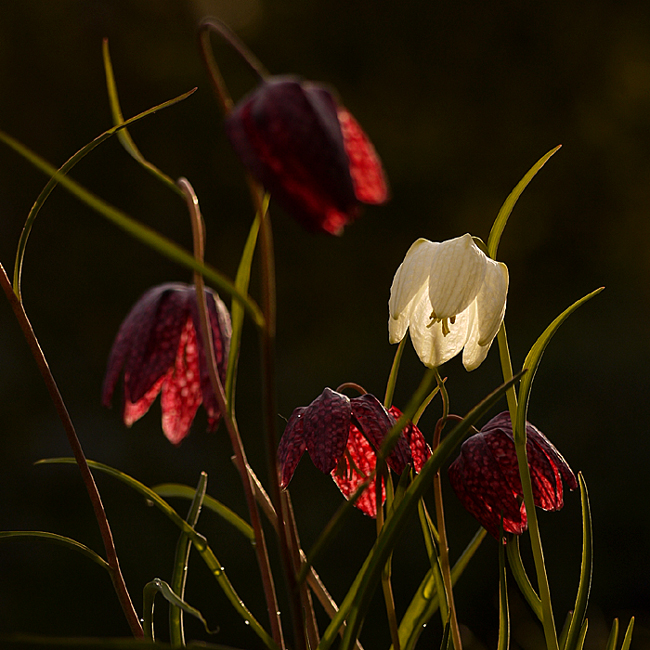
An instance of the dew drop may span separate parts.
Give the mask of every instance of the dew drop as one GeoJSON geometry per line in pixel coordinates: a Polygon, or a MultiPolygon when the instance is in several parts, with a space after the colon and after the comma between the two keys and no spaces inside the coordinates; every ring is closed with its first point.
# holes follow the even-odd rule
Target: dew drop
{"type": "Polygon", "coordinates": [[[244,621],[245,625],[250,625],[250,621],[246,620],[244,621]]]}

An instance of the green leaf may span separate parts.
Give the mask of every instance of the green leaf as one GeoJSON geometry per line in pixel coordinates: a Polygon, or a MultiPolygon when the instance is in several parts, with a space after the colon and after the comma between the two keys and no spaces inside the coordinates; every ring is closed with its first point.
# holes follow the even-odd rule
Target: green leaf
{"type": "Polygon", "coordinates": [[[156,578],[145,585],[143,592],[143,599],[144,621],[143,628],[147,639],[153,640],[155,639],[153,627],[153,616],[155,600],[155,595],[160,592],[166,600],[175,607],[181,609],[186,613],[193,616],[202,622],[207,633],[212,634],[217,633],[209,628],[205,619],[200,611],[188,604],[174,592],[168,584],[159,578],[156,578]]]}
{"type": "Polygon", "coordinates": [[[522,594],[541,623],[543,617],[541,599],[534,589],[530,580],[527,574],[521,558],[519,546],[519,536],[513,535],[508,539],[507,546],[507,551],[510,569],[515,580],[522,594]]]}
{"type": "Polygon", "coordinates": [[[593,571],[592,534],[592,522],[587,487],[581,472],[578,476],[581,495],[582,513],[583,542],[580,579],[573,614],[564,650],[576,650],[580,649],[579,637],[581,628],[586,619],[586,612],[588,603],[593,571]]]}
{"type": "Polygon", "coordinates": [[[519,432],[525,432],[525,424],[529,399],[533,381],[545,350],[549,342],[559,328],[574,311],[603,290],[602,287],[588,294],[574,303],[560,314],[543,332],[531,348],[524,361],[523,370],[527,372],[522,377],[518,395],[517,421],[514,428],[516,436],[519,432]]]}
{"type": "MultiPolygon", "coordinates": [[[[251,526],[247,522],[221,502],[209,495],[205,495],[203,502],[204,507],[218,515],[239,530],[250,542],[254,541],[254,532],[251,526]]],[[[155,486],[151,489],[161,497],[170,498],[176,497],[189,499],[193,499],[196,493],[196,489],[186,485],[168,483],[155,486]]]]}
{"type": "MultiPolygon", "coordinates": [[[[399,631],[401,650],[414,650],[421,633],[424,627],[435,613],[439,606],[438,594],[436,590],[436,577],[430,569],[421,583],[406,612],[400,623],[399,631]]],[[[451,573],[452,585],[455,585],[488,533],[484,528],[480,527],[453,567],[451,573]]]]}
{"type": "MultiPolygon", "coordinates": [[[[162,182],[184,199],[184,194],[172,178],[166,175],[150,162],[146,160],[136,145],[127,129],[123,128],[118,133],[118,139],[126,151],[140,164],[162,182]]],[[[124,124],[124,120],[120,106],[108,45],[108,39],[104,38],[102,48],[108,95],[114,124],[119,127],[124,124]]]]}
{"type": "Polygon", "coordinates": [[[0,540],[23,538],[40,539],[51,541],[81,553],[95,562],[110,572],[110,565],[100,556],[93,550],[81,543],[73,539],[53,533],[41,531],[2,531],[0,534],[0,540]]]}
{"type": "MultiPolygon", "coordinates": [[[[231,307],[231,317],[232,329],[228,364],[224,389],[227,403],[231,413],[234,413],[234,404],[236,377],[243,326],[244,312],[238,301],[233,301],[231,307]]],[[[235,280],[235,285],[242,294],[247,295],[250,281],[251,271],[261,220],[266,214],[271,196],[267,193],[264,197],[262,207],[265,215],[257,213],[251,227],[242,255],[235,280]]]]}
{"type": "Polygon", "coordinates": [[[621,650],[629,650],[631,644],[633,631],[634,628],[635,618],[631,617],[621,648],[621,650]]]}
{"type": "MultiPolygon", "coordinates": [[[[465,418],[454,427],[425,464],[404,495],[399,505],[387,518],[383,528],[336,614],[325,631],[319,645],[319,650],[325,650],[330,647],[343,623],[347,619],[347,624],[339,650],[351,650],[355,643],[362,624],[365,613],[386,561],[392,552],[405,526],[406,521],[416,510],[419,500],[430,486],[434,475],[478,419],[485,415],[499,400],[510,385],[519,379],[520,375],[516,375],[513,379],[505,383],[489,395],[468,413],[465,418]]],[[[417,410],[418,404],[409,404],[404,414],[410,417],[410,410],[417,410]]]]}
{"type": "Polygon", "coordinates": [[[196,260],[192,254],[152,229],[138,222],[122,211],[109,204],[87,190],[6,133],[0,131],[0,140],[26,159],[32,164],[51,177],[77,198],[133,237],[170,259],[185,267],[202,274],[208,282],[230,295],[240,303],[259,328],[264,327],[264,317],[258,305],[248,296],[241,293],[228,278],[215,269],[196,260]]]}
{"type": "Polygon", "coordinates": [[[612,626],[605,648],[605,650],[616,650],[617,640],[618,640],[619,624],[618,618],[614,618],[612,626]]]}
{"type": "MultiPolygon", "coordinates": [[[[206,538],[189,525],[169,504],[151,489],[128,475],[104,464],[95,461],[87,460],[89,467],[99,470],[110,475],[128,485],[149,500],[180,528],[191,540],[204,562],[215,578],[220,587],[234,608],[247,623],[253,632],[265,643],[266,647],[272,650],[279,650],[278,646],[245,605],[226,576],[224,569],[207,543],[206,538]]],[[[37,464],[75,464],[75,458],[54,458],[37,461],[37,464]]]]}
{"type": "MultiPolygon", "coordinates": [[[[177,542],[173,567],[171,590],[182,600],[184,597],[187,578],[190,553],[192,544],[190,538],[182,531],[177,542]]],[[[185,521],[191,526],[196,528],[206,493],[207,485],[207,472],[201,472],[198,484],[185,521]]],[[[183,609],[172,605],[169,609],[169,619],[170,641],[185,646],[183,609]]]]}
{"type": "Polygon", "coordinates": [[[516,203],[526,187],[537,173],[549,159],[553,155],[561,148],[561,144],[550,151],[537,161],[516,186],[509,196],[507,197],[496,218],[489,235],[487,245],[488,254],[492,259],[496,259],[497,252],[501,237],[511,213],[516,203]]]}
{"type": "MultiPolygon", "coordinates": [[[[18,297],[21,297],[21,280],[23,263],[27,242],[37,215],[50,194],[60,182],[55,174],[49,174],[52,176],[38,196],[29,213],[19,239],[14,267],[13,284],[14,291],[18,297]]],[[[75,165],[100,144],[131,124],[158,111],[173,105],[185,99],[195,92],[196,88],[164,103],[149,109],[122,123],[109,129],[97,137],[74,154],[58,169],[57,174],[62,175],[68,174],[75,165]]]]}

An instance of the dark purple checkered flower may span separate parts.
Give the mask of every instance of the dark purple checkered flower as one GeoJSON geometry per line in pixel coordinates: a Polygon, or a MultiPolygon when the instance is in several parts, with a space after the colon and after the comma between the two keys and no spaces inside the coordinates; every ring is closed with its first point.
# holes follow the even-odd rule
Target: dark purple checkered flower
{"type": "MultiPolygon", "coordinates": [[[[345,497],[349,498],[374,470],[376,463],[376,451],[401,414],[397,408],[392,407],[387,411],[374,395],[366,394],[350,399],[345,395],[327,388],[309,406],[296,408],[288,422],[278,448],[278,457],[281,487],[287,487],[304,452],[308,452],[315,466],[325,473],[329,473],[345,497]]],[[[386,460],[388,466],[400,475],[409,464],[418,472],[432,453],[418,428],[410,422],[403,430],[396,445],[386,460]]],[[[376,516],[376,484],[374,479],[354,505],[370,516],[376,516]]]]}
{"type": "MultiPolygon", "coordinates": [[[[527,529],[527,520],[513,437],[512,427],[509,412],[502,412],[487,423],[480,432],[467,439],[461,448],[460,456],[449,467],[448,473],[452,487],[464,506],[494,538],[499,538],[500,522],[503,517],[503,531],[520,535],[527,529]]],[[[559,452],[537,428],[526,422],[527,454],[535,504],[543,510],[554,511],[563,508],[563,479],[571,490],[578,488],[575,475],[559,452]]]]}
{"type": "MultiPolygon", "coordinates": [[[[194,286],[178,283],[168,283],[149,290],[139,299],[121,325],[110,354],[102,394],[103,405],[109,406],[120,373],[124,370],[124,403],[123,418],[126,425],[130,426],[147,412],[157,395],[161,392],[162,422],[163,432],[172,443],[179,444],[187,435],[199,406],[202,402],[207,412],[210,430],[215,430],[221,417],[216,398],[211,387],[200,331],[198,308],[194,286]]],[[[224,304],[215,292],[205,289],[217,364],[221,380],[224,382],[231,335],[230,316],[224,304]]]]}
{"type": "Polygon", "coordinates": [[[345,226],[358,216],[361,203],[382,205],[388,198],[388,189],[382,166],[373,146],[352,115],[336,101],[331,92],[322,86],[293,77],[275,76],[266,79],[236,106],[226,122],[227,133],[234,149],[248,170],[290,214],[309,230],[340,234],[345,226]]]}

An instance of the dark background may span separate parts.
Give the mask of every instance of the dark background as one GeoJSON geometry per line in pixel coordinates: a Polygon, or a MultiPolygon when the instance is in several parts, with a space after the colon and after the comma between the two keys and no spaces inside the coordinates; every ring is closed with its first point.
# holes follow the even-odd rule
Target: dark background
{"type": "MultiPolygon", "coordinates": [[[[276,242],[279,311],[277,356],[280,415],[286,417],[330,386],[353,380],[382,397],[394,350],[387,342],[387,298],[393,275],[412,241],[421,236],[437,241],[469,232],[485,239],[501,203],[530,166],[556,144],[564,145],[522,195],[498,251],[512,274],[506,321],[514,364],[519,367],[536,337],[567,305],[601,285],[607,289],[572,316],[549,346],[535,382],[528,416],[553,440],[575,470],[583,471],[590,490],[594,522],[595,563],[587,647],[602,647],[613,618],[638,617],[634,648],[649,647],[650,576],[648,494],[648,249],[650,194],[650,10],[644,1],[504,3],[355,0],[74,1],[0,2],[0,127],[57,165],[111,125],[101,58],[101,39],[108,36],[124,115],[129,117],[198,85],[199,91],[188,100],[138,123],[130,132],[146,156],[172,177],[187,176],[199,194],[208,229],[207,260],[233,277],[252,216],[241,169],[224,139],[221,118],[197,51],[194,28],[201,15],[214,14],[229,22],[270,70],[332,83],[375,143],[391,181],[393,199],[386,207],[372,208],[340,238],[308,235],[278,209],[272,209],[276,242]]],[[[201,412],[190,437],[176,449],[161,434],[158,405],[129,431],[120,423],[118,403],[110,412],[99,405],[99,395],[108,351],[121,320],[138,297],[153,284],[189,278],[189,274],[131,239],[58,188],[36,221],[25,259],[23,290],[26,307],[89,457],[110,464],[150,485],[168,481],[195,484],[202,469],[209,473],[209,493],[245,513],[225,433],[207,434],[201,412]]],[[[32,465],[39,458],[70,455],[63,432],[8,305],[0,308],[0,528],[46,530],[73,537],[100,551],[101,543],[85,491],[74,467],[32,465]]],[[[129,635],[106,573],[68,550],[41,542],[7,541],[0,546],[0,631],[64,635],[129,635]]],[[[188,248],[192,242],[185,206],[110,140],[81,162],[72,176],[105,199],[188,248]]],[[[143,585],[155,577],[169,579],[177,529],[126,487],[98,475],[126,578],[139,609],[143,585]]],[[[580,497],[569,493],[562,513],[539,515],[558,622],[573,604],[580,560],[580,497]]],[[[475,647],[492,647],[497,630],[497,546],[488,538],[457,588],[459,619],[474,634],[475,647]]],[[[0,260],[11,275],[18,238],[30,206],[47,179],[7,148],[0,149],[0,260]]],[[[250,648],[260,645],[234,615],[197,555],[192,559],[187,597],[221,633],[208,638],[197,623],[188,620],[189,636],[250,648]]],[[[227,525],[206,511],[200,524],[236,587],[261,621],[266,621],[252,552],[227,525]]],[[[251,326],[246,327],[238,392],[238,416],[251,462],[264,480],[257,337],[251,326]]],[[[309,547],[342,498],[332,482],[303,459],[291,489],[305,548],[309,547]]],[[[355,512],[342,535],[316,566],[339,602],[373,541],[374,523],[355,512]]],[[[480,369],[468,375],[456,358],[445,367],[454,412],[463,414],[501,381],[496,348],[480,369]]],[[[396,552],[394,574],[398,610],[401,615],[427,567],[421,536],[413,523],[396,552]]],[[[445,480],[452,560],[457,557],[477,527],[459,505],[445,480]]],[[[236,98],[251,88],[252,80],[237,57],[214,39],[215,53],[236,98]]],[[[513,642],[524,648],[539,647],[540,631],[514,595],[513,642]]],[[[378,597],[361,637],[367,648],[389,646],[382,602],[378,597]]],[[[424,370],[408,344],[395,403],[403,406],[424,370]]],[[[435,617],[421,639],[421,647],[438,647],[441,626],[435,617]]],[[[159,601],[158,632],[166,638],[166,606],[159,601]]],[[[422,420],[424,433],[430,437],[438,406],[422,420]]]]}

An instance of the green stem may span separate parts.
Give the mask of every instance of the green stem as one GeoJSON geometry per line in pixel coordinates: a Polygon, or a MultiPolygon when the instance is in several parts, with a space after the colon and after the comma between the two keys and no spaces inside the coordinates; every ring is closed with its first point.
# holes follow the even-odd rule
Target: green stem
{"type": "MultiPolygon", "coordinates": [[[[184,600],[189,558],[192,542],[187,534],[181,532],[176,548],[173,574],[171,584],[171,589],[180,599],[184,600]]],[[[185,646],[184,623],[183,612],[181,608],[170,604],[169,616],[170,642],[174,645],[185,646]]],[[[187,523],[194,528],[197,524],[207,487],[207,474],[203,471],[200,476],[199,482],[186,519],[187,523]]]]}
{"type": "MultiPolygon", "coordinates": [[[[517,414],[520,407],[526,408],[525,404],[519,405],[513,386],[507,392],[508,403],[513,430],[515,448],[522,487],[530,537],[532,551],[541,602],[542,616],[542,623],[548,650],[559,650],[548,580],[545,568],[543,549],[538,524],[526,448],[527,443],[525,425],[521,431],[517,425],[517,414]]],[[[497,337],[504,381],[508,381],[512,376],[512,365],[509,353],[507,338],[504,324],[503,323],[497,337]]]]}
{"type": "MultiPolygon", "coordinates": [[[[448,543],[445,524],[440,470],[438,470],[433,478],[434,496],[437,526],[439,538],[439,553],[440,567],[447,597],[452,640],[455,650],[462,650],[462,643],[456,613],[451,574],[448,543]]],[[[443,412],[435,427],[432,447],[434,451],[439,447],[441,434],[449,413],[449,399],[445,384],[436,369],[436,379],[442,398],[443,412]]]]}
{"type": "Polygon", "coordinates": [[[111,530],[100,495],[69,414],[52,373],[21,302],[16,294],[3,266],[0,263],[0,283],[12,308],[38,367],[64,429],[91,501],[105,549],[110,570],[110,575],[119,601],[134,636],[141,639],[144,633],[125,583],[120,567],[111,530]]]}

